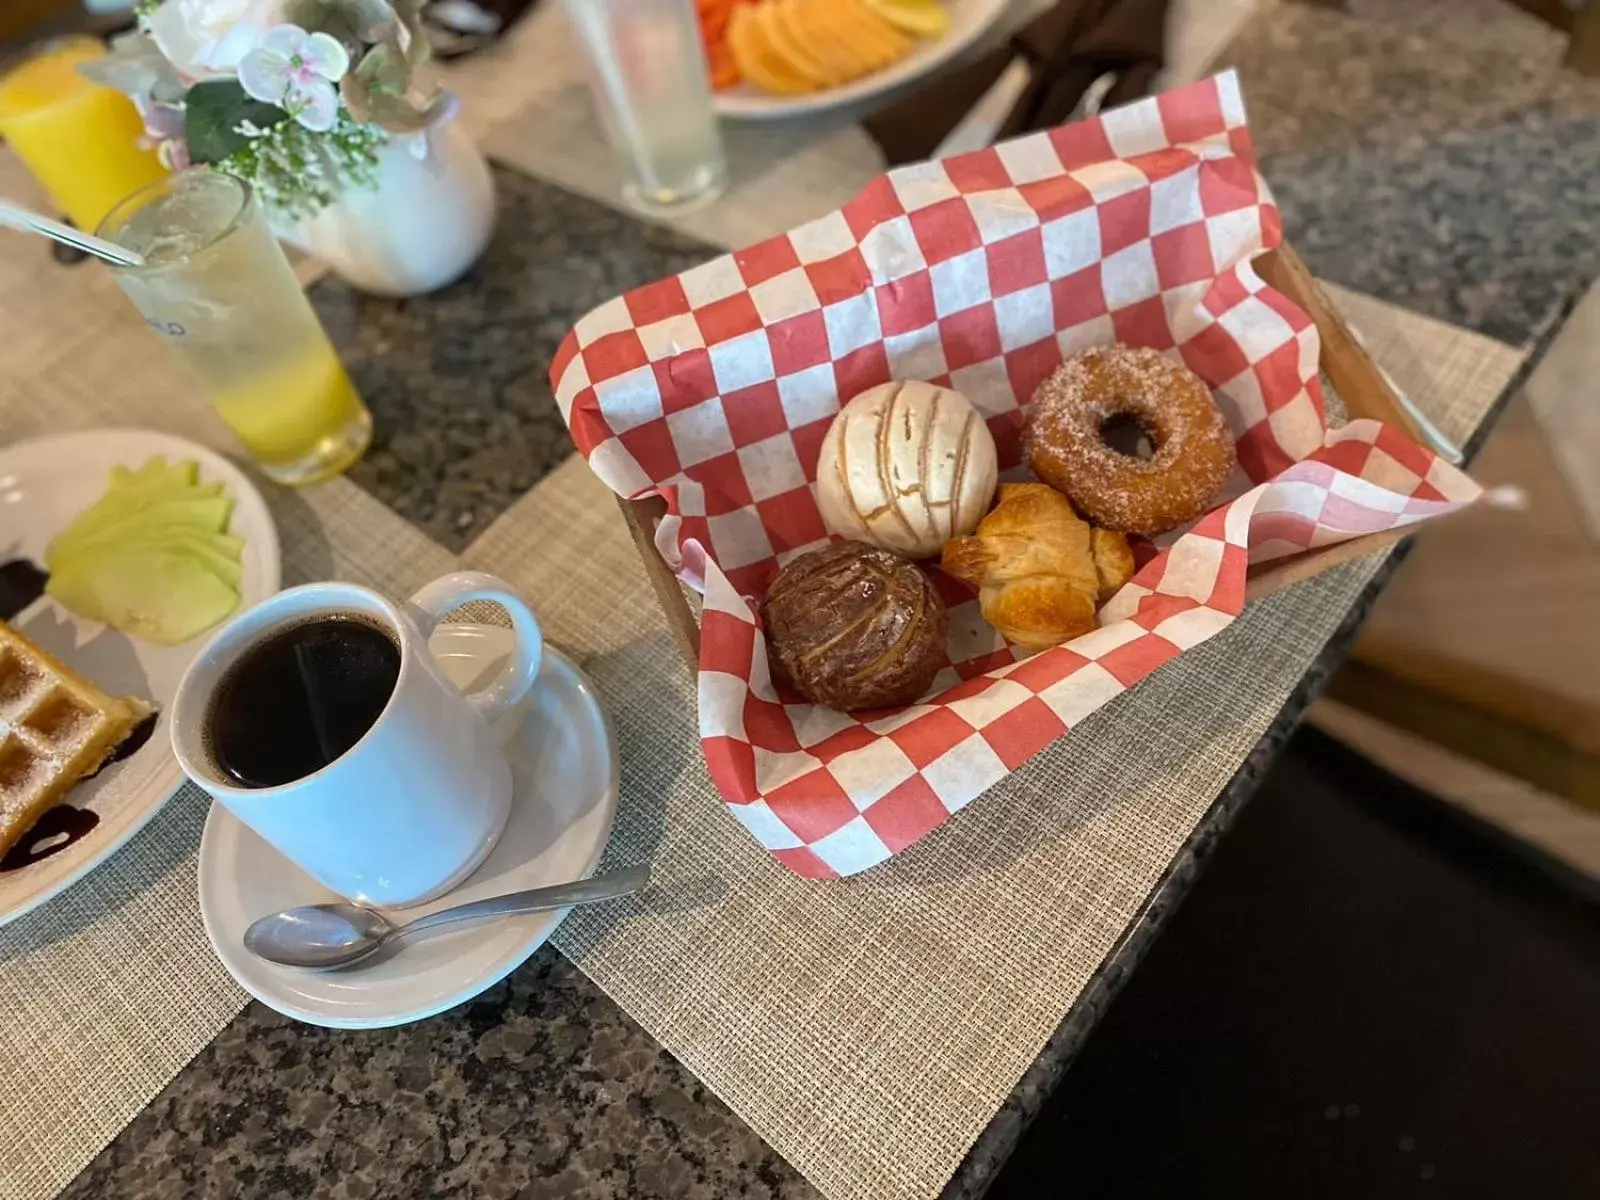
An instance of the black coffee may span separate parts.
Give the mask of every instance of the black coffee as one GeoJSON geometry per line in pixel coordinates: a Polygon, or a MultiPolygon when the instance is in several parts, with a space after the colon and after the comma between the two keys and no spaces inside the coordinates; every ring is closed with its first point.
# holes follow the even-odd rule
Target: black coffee
{"type": "Polygon", "coordinates": [[[211,756],[220,772],[239,786],[253,789],[277,786],[309,776],[340,757],[365,735],[382,713],[394,689],[400,669],[400,649],[387,632],[356,614],[329,614],[279,630],[245,652],[222,678],[205,719],[205,736],[211,756]]]}

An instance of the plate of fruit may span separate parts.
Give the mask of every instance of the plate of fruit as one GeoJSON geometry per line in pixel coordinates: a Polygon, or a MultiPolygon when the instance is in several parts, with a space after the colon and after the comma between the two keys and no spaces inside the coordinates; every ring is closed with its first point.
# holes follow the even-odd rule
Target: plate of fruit
{"type": "Polygon", "coordinates": [[[162,721],[182,675],[218,623],[279,590],[280,571],[278,535],[264,500],[238,468],[203,446],[152,431],[122,430],[75,433],[13,444],[0,449],[0,925],[58,894],[115,851],[149,821],[182,783],[162,721]]]}
{"type": "Polygon", "coordinates": [[[971,45],[1005,13],[1008,0],[696,0],[718,114],[733,118],[768,119],[813,113],[871,98],[932,71],[971,45]]]}

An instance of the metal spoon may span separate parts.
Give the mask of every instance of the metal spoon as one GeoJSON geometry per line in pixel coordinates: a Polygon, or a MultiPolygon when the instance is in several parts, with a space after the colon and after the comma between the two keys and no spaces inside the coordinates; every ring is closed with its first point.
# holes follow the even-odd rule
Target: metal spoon
{"type": "Polygon", "coordinates": [[[347,903],[328,903],[299,906],[257,919],[245,930],[244,946],[259,957],[277,964],[322,971],[351,965],[376,953],[379,948],[400,938],[457,922],[551,910],[621,897],[641,890],[649,880],[649,867],[639,866],[567,883],[506,894],[441,910],[397,927],[376,910],[347,903]]]}

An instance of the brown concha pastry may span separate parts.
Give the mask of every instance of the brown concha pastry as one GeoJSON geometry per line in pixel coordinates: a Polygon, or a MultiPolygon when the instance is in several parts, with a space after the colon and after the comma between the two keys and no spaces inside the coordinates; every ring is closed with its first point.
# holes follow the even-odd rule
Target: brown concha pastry
{"type": "Polygon", "coordinates": [[[847,540],[802,554],[787,564],[774,581],[761,608],[774,676],[814,703],[844,711],[905,705],[921,698],[946,660],[947,613],[930,581],[916,566],[893,553],[847,540]]]}
{"type": "Polygon", "coordinates": [[[1080,518],[1066,498],[1047,485],[1037,483],[1001,484],[997,506],[980,522],[974,535],[950,540],[941,558],[944,571],[979,589],[981,613],[1006,639],[1028,650],[1043,650],[1095,629],[1097,608],[1133,576],[1134,559],[1124,535],[1091,526],[1080,518]]]}
{"type": "Polygon", "coordinates": [[[1023,432],[1026,463],[1042,481],[1065,494],[1083,515],[1099,527],[1153,537],[1204,514],[1216,503],[1236,463],[1236,446],[1205,382],[1181,364],[1152,349],[1113,345],[1068,358],[1035,392],[1023,432]],[[1148,460],[1118,451],[1104,437],[1105,428],[1117,418],[1131,419],[1153,446],[1148,460]]]}

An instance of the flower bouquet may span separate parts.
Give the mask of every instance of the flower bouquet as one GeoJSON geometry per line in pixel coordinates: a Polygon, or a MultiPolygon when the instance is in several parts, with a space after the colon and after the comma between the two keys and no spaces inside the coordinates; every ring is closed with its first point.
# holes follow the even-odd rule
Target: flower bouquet
{"type": "Polygon", "coordinates": [[[420,0],[138,0],[138,29],[112,40],[108,55],[79,69],[131,97],[143,117],[146,136],[169,169],[205,164],[249,182],[284,236],[302,243],[359,285],[386,294],[413,294],[447,283],[475,260],[492,226],[492,187],[476,150],[440,148],[430,139],[457,111],[453,95],[421,84],[416,72],[430,54],[419,20],[420,0]],[[362,192],[389,192],[386,203],[362,202],[354,222],[345,214],[320,223],[334,235],[317,238],[319,217],[362,192]],[[421,257],[421,269],[392,270],[399,259],[421,257]],[[439,184],[450,171],[470,177],[439,184]]]}

